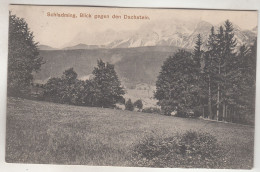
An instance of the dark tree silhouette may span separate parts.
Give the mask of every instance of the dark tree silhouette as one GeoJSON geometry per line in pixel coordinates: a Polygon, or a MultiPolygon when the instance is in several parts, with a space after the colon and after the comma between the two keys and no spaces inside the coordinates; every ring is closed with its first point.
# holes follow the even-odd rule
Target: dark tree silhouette
{"type": "Polygon", "coordinates": [[[104,107],[114,107],[116,103],[120,103],[122,101],[123,97],[122,97],[125,93],[125,92],[115,71],[114,66],[114,65],[108,63],[104,63],[102,60],[98,60],[98,66],[94,68],[93,72],[94,76],[95,76],[93,80],[95,84],[95,88],[97,92],[96,96],[97,102],[97,106],[104,107]]]}
{"type": "Polygon", "coordinates": [[[32,82],[33,78],[33,72],[39,71],[41,66],[43,63],[43,59],[39,56],[39,52],[37,46],[37,42],[34,41],[33,31],[31,32],[26,22],[23,18],[19,18],[15,15],[12,15],[10,11],[9,16],[9,31],[8,54],[8,95],[15,96],[19,96],[28,94],[29,89],[28,89],[32,82]]]}
{"type": "Polygon", "coordinates": [[[202,39],[199,33],[197,36],[197,40],[195,45],[193,53],[194,57],[194,61],[196,62],[198,66],[201,66],[201,62],[200,62],[202,57],[201,57],[203,52],[201,47],[202,45],[202,39]]]}
{"type": "Polygon", "coordinates": [[[46,100],[62,103],[71,104],[80,104],[79,100],[80,98],[79,97],[83,89],[80,88],[83,87],[84,87],[83,82],[84,81],[81,81],[77,80],[77,74],[72,67],[63,72],[63,74],[61,78],[52,78],[48,80],[44,87],[45,88],[44,92],[44,96],[46,100]]]}
{"type": "Polygon", "coordinates": [[[60,102],[61,99],[60,98],[62,97],[61,92],[61,88],[63,83],[61,78],[50,78],[44,86],[44,91],[43,95],[45,100],[55,102],[60,102]]]}
{"type": "Polygon", "coordinates": [[[79,105],[89,106],[104,107],[115,107],[115,103],[121,103],[125,100],[122,95],[125,93],[114,69],[114,66],[108,63],[104,63],[102,60],[98,60],[98,66],[92,71],[95,77],[91,80],[82,81],[77,79],[77,74],[72,67],[64,71],[61,78],[53,78],[49,79],[45,86],[44,96],[46,100],[53,101],[61,103],[79,105]]]}
{"type": "Polygon", "coordinates": [[[159,100],[158,105],[160,105],[162,110],[165,115],[170,115],[172,111],[177,111],[180,116],[185,116],[195,107],[199,107],[199,98],[198,93],[199,95],[198,78],[198,67],[197,63],[193,59],[191,53],[183,50],[179,50],[178,52],[168,58],[164,63],[162,67],[156,83],[156,87],[155,98],[159,100]]]}
{"type": "Polygon", "coordinates": [[[132,99],[128,99],[128,100],[125,104],[125,110],[133,111],[134,110],[134,106],[131,100],[132,99]]]}
{"type": "Polygon", "coordinates": [[[143,108],[143,104],[141,99],[137,99],[139,100],[135,101],[133,105],[135,105],[133,106],[139,109],[139,111],[143,108]]]}

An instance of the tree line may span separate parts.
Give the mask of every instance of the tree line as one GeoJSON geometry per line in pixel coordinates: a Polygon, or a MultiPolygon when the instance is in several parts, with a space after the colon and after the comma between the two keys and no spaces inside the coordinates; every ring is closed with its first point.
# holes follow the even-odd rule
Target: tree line
{"type": "Polygon", "coordinates": [[[45,100],[50,101],[66,104],[80,105],[84,106],[109,107],[115,107],[115,103],[124,103],[124,99],[123,96],[125,92],[122,86],[114,69],[114,65],[107,63],[103,62],[102,60],[98,60],[97,67],[95,67],[92,73],[95,76],[91,79],[84,81],[77,79],[77,73],[71,68],[64,71],[61,78],[56,77],[50,78],[44,86],[44,91],[43,96],[45,100]]]}
{"type": "Polygon", "coordinates": [[[223,121],[245,123],[251,123],[254,121],[255,101],[256,77],[256,48],[257,50],[256,39],[252,45],[243,45],[238,48],[232,23],[227,19],[222,27],[221,25],[216,32],[213,26],[208,39],[203,41],[199,33],[193,52],[189,52],[184,50],[180,50],[172,56],[167,59],[162,66],[156,84],[156,91],[154,95],[164,114],[169,115],[174,112],[179,116],[187,116],[191,114],[194,116],[200,116],[219,121],[223,121]],[[203,43],[206,43],[206,48],[202,48],[203,43]]]}

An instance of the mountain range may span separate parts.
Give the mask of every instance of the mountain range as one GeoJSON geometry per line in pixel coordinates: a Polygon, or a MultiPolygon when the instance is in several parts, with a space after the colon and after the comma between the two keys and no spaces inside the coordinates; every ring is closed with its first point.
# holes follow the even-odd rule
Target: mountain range
{"type": "MultiPolygon", "coordinates": [[[[213,25],[204,21],[196,21],[186,22],[175,20],[174,21],[157,23],[151,23],[143,25],[142,27],[135,31],[123,31],[118,33],[112,30],[108,30],[103,33],[94,33],[91,35],[81,33],[68,43],[62,49],[57,49],[44,45],[39,45],[40,53],[46,63],[42,65],[41,70],[34,75],[35,82],[44,83],[51,77],[57,77],[62,75],[62,72],[71,67],[78,73],[78,77],[83,80],[90,78],[93,70],[97,64],[97,60],[101,59],[107,62],[114,64],[117,73],[120,79],[125,86],[130,87],[139,83],[145,83],[150,85],[154,85],[162,65],[166,58],[172,55],[179,49],[185,49],[189,51],[192,51],[198,36],[200,33],[203,41],[203,48],[206,49],[206,43],[210,30],[213,25]],[[90,44],[87,39],[90,38],[96,40],[95,44],[90,44]],[[81,43],[76,44],[76,41],[81,43]]],[[[235,36],[237,43],[237,47],[243,44],[251,45],[257,36],[257,27],[253,28],[250,30],[243,30],[233,23],[235,36]]],[[[219,26],[224,24],[222,23],[214,27],[218,30],[219,26]]]]}
{"type": "MultiPolygon", "coordinates": [[[[62,49],[88,49],[105,48],[109,49],[114,48],[131,48],[135,47],[156,46],[172,46],[189,49],[193,49],[194,46],[197,39],[197,35],[201,34],[202,39],[203,43],[203,48],[206,48],[206,43],[210,30],[213,25],[208,22],[204,21],[194,21],[186,22],[178,20],[174,20],[169,22],[153,23],[149,23],[144,25],[135,31],[123,31],[117,32],[110,29],[101,33],[100,32],[96,33],[89,34],[85,33],[79,33],[75,38],[65,45],[62,49]],[[95,44],[90,44],[88,40],[96,40],[95,44]]],[[[235,24],[233,24],[235,36],[237,40],[237,45],[240,46],[243,44],[249,44],[256,38],[257,32],[257,27],[255,27],[250,30],[243,30],[235,24]]],[[[217,31],[219,27],[225,23],[223,22],[213,27],[217,31]]],[[[47,49],[43,47],[38,47],[42,50],[47,50],[47,49]]]]}

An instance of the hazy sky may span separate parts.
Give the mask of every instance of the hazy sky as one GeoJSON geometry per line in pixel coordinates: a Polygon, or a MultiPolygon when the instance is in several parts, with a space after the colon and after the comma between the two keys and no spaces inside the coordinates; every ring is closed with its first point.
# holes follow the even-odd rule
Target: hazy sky
{"type": "Polygon", "coordinates": [[[60,48],[61,47],[67,44],[76,37],[79,33],[90,34],[94,32],[102,32],[111,29],[116,31],[133,30],[137,30],[141,25],[162,20],[174,19],[190,21],[199,20],[206,21],[214,25],[216,25],[226,20],[227,18],[242,29],[251,29],[257,25],[257,11],[229,11],[207,10],[194,10],[172,9],[155,9],[131,8],[112,8],[90,7],[41,6],[10,5],[10,10],[19,17],[24,18],[28,24],[30,29],[34,32],[35,40],[42,44],[60,48]],[[114,14],[119,16],[130,15],[130,16],[135,15],[149,16],[150,20],[118,19],[111,19],[114,14]],[[66,13],[75,14],[78,18],[64,17],[47,17],[48,12],[51,13],[66,13]],[[94,15],[109,15],[109,19],[94,19],[94,15]],[[81,18],[79,13],[91,14],[91,18],[81,18]]]}

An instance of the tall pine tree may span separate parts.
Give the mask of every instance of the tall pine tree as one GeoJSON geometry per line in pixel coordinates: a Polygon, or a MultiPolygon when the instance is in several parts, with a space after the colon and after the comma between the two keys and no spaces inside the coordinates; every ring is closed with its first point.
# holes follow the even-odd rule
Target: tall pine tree
{"type": "Polygon", "coordinates": [[[194,69],[196,72],[195,78],[196,78],[198,82],[197,81],[199,96],[199,106],[194,108],[194,110],[198,115],[201,114],[202,114],[203,117],[205,117],[205,107],[207,103],[207,90],[205,90],[206,83],[205,80],[205,72],[203,69],[203,68],[205,65],[204,55],[204,51],[202,49],[203,42],[200,34],[197,35],[197,39],[193,52],[193,59],[195,63],[194,69]]]}
{"type": "Polygon", "coordinates": [[[228,117],[228,111],[229,105],[227,104],[230,104],[232,100],[231,99],[229,96],[229,88],[232,88],[232,81],[234,77],[232,76],[232,72],[236,70],[234,67],[235,67],[237,62],[241,60],[236,57],[236,53],[234,51],[236,47],[236,40],[234,36],[234,29],[232,23],[228,20],[226,20],[224,26],[224,54],[223,75],[223,79],[222,102],[222,109],[223,111],[222,116],[225,121],[229,118],[232,120],[232,118],[233,117],[228,117]]]}
{"type": "Polygon", "coordinates": [[[217,35],[216,35],[214,27],[212,27],[211,30],[211,32],[208,39],[207,46],[208,50],[205,52],[204,57],[204,65],[203,72],[204,78],[206,82],[204,85],[203,89],[207,92],[208,100],[208,116],[210,119],[214,119],[215,117],[215,112],[213,111],[214,107],[216,101],[214,101],[216,96],[215,95],[215,94],[217,90],[216,84],[217,85],[216,81],[217,81],[216,73],[218,72],[218,69],[215,62],[216,62],[217,53],[217,38],[216,40],[217,35]]]}

